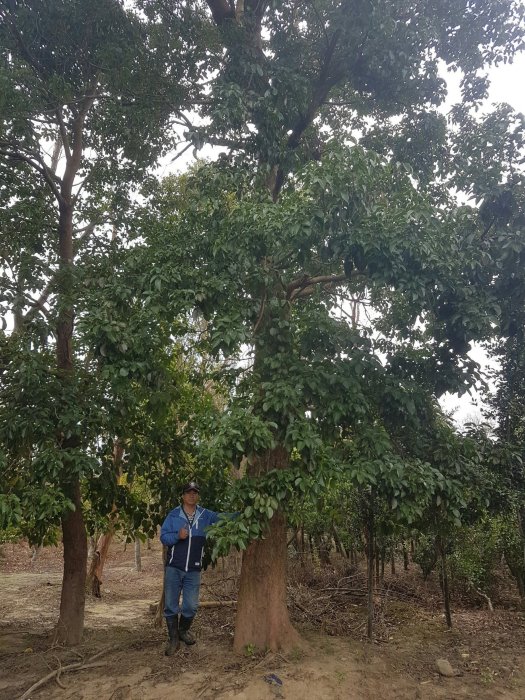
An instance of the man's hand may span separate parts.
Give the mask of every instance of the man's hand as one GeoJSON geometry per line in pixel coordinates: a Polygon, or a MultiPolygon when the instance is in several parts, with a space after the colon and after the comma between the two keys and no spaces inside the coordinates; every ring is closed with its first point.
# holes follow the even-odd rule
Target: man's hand
{"type": "Polygon", "coordinates": [[[179,530],[179,539],[183,540],[187,538],[189,534],[188,531],[188,529],[184,527],[179,530]]]}

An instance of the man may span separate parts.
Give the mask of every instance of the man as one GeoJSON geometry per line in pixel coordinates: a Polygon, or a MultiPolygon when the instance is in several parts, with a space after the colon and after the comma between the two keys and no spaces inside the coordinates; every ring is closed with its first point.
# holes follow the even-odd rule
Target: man
{"type": "Polygon", "coordinates": [[[165,603],[164,614],[168,630],[168,642],[165,652],[166,656],[171,656],[180,648],[180,639],[188,645],[194,644],[195,640],[189,631],[198,607],[202,561],[207,528],[218,521],[220,514],[203,508],[198,505],[199,495],[199,487],[195,481],[190,481],[182,487],[182,505],[175,508],[168,514],[162,526],[160,538],[163,545],[168,546],[165,573],[165,603]],[[179,606],[179,599],[182,591],[182,605],[179,606]]]}

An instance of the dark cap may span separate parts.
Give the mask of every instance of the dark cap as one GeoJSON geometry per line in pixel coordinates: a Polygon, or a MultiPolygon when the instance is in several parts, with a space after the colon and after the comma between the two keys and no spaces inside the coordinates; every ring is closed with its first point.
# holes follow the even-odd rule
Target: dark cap
{"type": "Polygon", "coordinates": [[[182,493],[185,493],[193,490],[197,492],[198,494],[200,491],[200,489],[198,485],[195,481],[192,481],[185,483],[182,488],[182,493]]]}

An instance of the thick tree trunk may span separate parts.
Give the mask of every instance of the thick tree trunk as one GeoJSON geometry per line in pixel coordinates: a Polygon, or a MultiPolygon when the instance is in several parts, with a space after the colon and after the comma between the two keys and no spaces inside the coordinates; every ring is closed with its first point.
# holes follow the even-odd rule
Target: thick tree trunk
{"type": "Polygon", "coordinates": [[[395,552],[394,548],[391,548],[390,557],[391,569],[391,573],[394,577],[396,573],[395,556],[395,552]]]}
{"type": "MultiPolygon", "coordinates": [[[[240,579],[234,641],[234,650],[239,653],[249,645],[274,651],[291,649],[300,643],[300,637],[291,624],[287,607],[287,529],[286,518],[282,510],[277,510],[269,521],[265,538],[251,542],[243,556],[240,579]]],[[[267,360],[281,353],[284,346],[292,347],[288,330],[282,330],[274,336],[274,329],[289,319],[290,307],[286,300],[282,282],[276,275],[273,286],[264,290],[261,300],[261,313],[254,327],[255,349],[254,370],[259,376],[256,411],[267,417],[264,407],[265,392],[264,382],[274,379],[274,366],[267,360]],[[265,303],[269,300],[277,303],[275,312],[273,303],[265,303]]],[[[263,477],[273,470],[283,470],[288,468],[290,459],[289,452],[281,442],[286,421],[283,417],[281,427],[275,431],[276,446],[260,454],[254,455],[249,462],[248,475],[253,478],[263,477]]]]}
{"type": "Polygon", "coordinates": [[[284,515],[279,512],[274,515],[269,524],[269,529],[265,539],[252,542],[248,547],[243,558],[238,599],[238,609],[235,628],[234,651],[241,653],[248,646],[252,645],[258,649],[268,649],[273,651],[292,648],[300,643],[300,638],[290,621],[286,601],[286,578],[287,562],[286,539],[286,521],[284,515]]]}
{"type": "Polygon", "coordinates": [[[73,485],[72,499],[76,508],[62,519],[62,528],[64,551],[64,565],[59,618],[54,636],[55,643],[73,645],[79,644],[82,640],[84,624],[85,586],[87,563],[87,536],[83,517],[79,482],[77,480],[73,485]]]}
{"type": "MultiPolygon", "coordinates": [[[[59,618],[55,632],[55,642],[74,646],[82,641],[84,623],[85,586],[87,563],[87,535],[83,517],[79,477],[70,482],[69,475],[64,473],[64,487],[75,507],[75,511],[68,511],[62,519],[64,569],[62,586],[59,618]]],[[[67,384],[74,370],[72,346],[74,311],[71,303],[73,282],[73,208],[71,204],[71,189],[69,184],[63,188],[64,199],[59,204],[59,250],[61,277],[59,296],[63,302],[59,306],[57,325],[57,342],[56,347],[57,367],[63,382],[67,384]]],[[[61,448],[66,450],[79,444],[75,435],[66,440],[59,434],[61,448]]]]}

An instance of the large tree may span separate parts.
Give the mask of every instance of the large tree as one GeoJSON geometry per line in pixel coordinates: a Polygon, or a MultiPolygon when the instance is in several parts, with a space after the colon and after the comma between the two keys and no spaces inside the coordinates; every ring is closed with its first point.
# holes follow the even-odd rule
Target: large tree
{"type": "Polygon", "coordinates": [[[46,385],[54,409],[46,412],[37,397],[27,398],[28,417],[32,401],[46,417],[34,431],[27,424],[20,436],[8,429],[5,435],[12,457],[33,465],[40,460],[43,484],[47,473],[57,474],[64,549],[64,573],[57,640],[76,644],[82,637],[87,547],[80,485],[83,477],[92,473],[97,461],[85,451],[93,434],[95,397],[85,388],[90,385],[80,359],[86,348],[75,347],[75,316],[84,281],[78,254],[108,240],[108,225],[119,231],[133,184],[144,179],[148,169],[173,141],[172,115],[192,98],[193,86],[200,80],[205,48],[193,35],[197,23],[183,24],[180,7],[172,14],[171,23],[179,26],[178,32],[154,23],[119,0],[70,1],[66,0],[1,0],[0,5],[0,158],[2,214],[2,304],[8,318],[14,318],[15,329],[3,348],[12,384],[6,386],[2,399],[4,408],[22,392],[30,390],[40,371],[42,388],[46,385]],[[24,452],[20,452],[16,437],[23,438],[24,452]],[[13,363],[19,362],[19,372],[13,374],[13,363]],[[54,371],[49,362],[54,353],[54,371]]]}
{"type": "MultiPolygon", "coordinates": [[[[183,249],[202,274],[192,282],[196,302],[208,319],[215,349],[231,354],[244,342],[253,350],[252,372],[237,392],[242,406],[263,426],[249,432],[258,443],[240,445],[249,460],[248,476],[262,479],[289,468],[293,447],[303,454],[307,474],[320,462],[320,426],[337,426],[348,412],[356,430],[363,415],[374,415],[366,389],[383,370],[368,337],[330,318],[338,296],[366,296],[379,312],[389,311],[382,330],[397,327],[406,345],[404,356],[392,363],[392,380],[383,393],[383,406],[404,403],[407,416],[414,411],[409,388],[418,372],[436,393],[464,386],[472,367],[464,356],[470,339],[488,331],[487,309],[468,294],[458,301],[455,281],[466,253],[461,239],[469,224],[444,193],[428,187],[444,162],[444,124],[435,110],[445,97],[445,84],[439,73],[439,63],[463,72],[462,89],[465,105],[478,103],[487,91],[483,70],[488,64],[507,59],[522,45],[524,8],[517,2],[350,2],[314,1],[309,3],[210,0],[207,4],[217,29],[217,67],[196,110],[201,119],[187,125],[187,139],[197,147],[205,143],[221,146],[224,154],[217,166],[197,175],[185,193],[166,192],[158,211],[166,229],[186,231],[186,239],[166,244],[181,273],[183,249]],[[409,148],[394,153],[387,148],[385,161],[357,148],[349,151],[341,144],[364,133],[372,125],[402,122],[404,143],[431,143],[423,158],[409,148]],[[416,162],[412,175],[420,191],[429,190],[435,209],[425,203],[396,162],[416,162]],[[410,344],[427,340],[414,323],[432,308],[427,343],[411,354],[410,344]],[[462,315],[447,314],[451,303],[461,307],[462,315]],[[190,254],[188,240],[196,242],[190,254]]],[[[292,644],[298,639],[289,622],[285,601],[286,521],[284,511],[263,498],[270,519],[266,536],[249,545],[243,562],[235,642],[237,650],[248,644],[274,648],[292,644]]],[[[152,1],[145,4],[162,19],[168,17],[173,4],[152,1]]]]}

